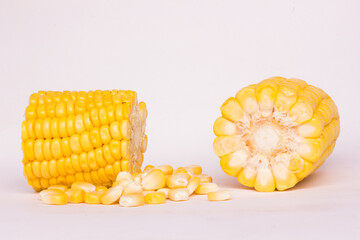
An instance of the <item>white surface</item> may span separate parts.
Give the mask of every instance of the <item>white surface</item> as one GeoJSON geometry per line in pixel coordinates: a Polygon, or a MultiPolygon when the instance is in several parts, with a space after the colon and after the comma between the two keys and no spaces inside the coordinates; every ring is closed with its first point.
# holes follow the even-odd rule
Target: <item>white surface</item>
{"type": "Polygon", "coordinates": [[[0,3],[0,79],[1,83],[0,106],[1,111],[0,134],[1,165],[0,172],[0,239],[86,239],[97,239],[111,236],[117,239],[192,239],[258,239],[307,239],[317,237],[321,239],[358,239],[360,233],[359,182],[359,120],[360,32],[359,1],[133,1],[2,1],[0,3]],[[170,163],[177,166],[193,163],[201,164],[221,187],[234,189],[234,199],[227,202],[211,203],[200,197],[184,203],[169,203],[162,205],[128,209],[115,206],[90,206],[84,205],[44,206],[37,198],[22,176],[20,126],[29,95],[37,90],[88,90],[97,89],[133,89],[139,92],[139,98],[147,103],[149,111],[147,130],[149,142],[145,163],[159,164],[170,163]],[[341,134],[334,152],[319,170],[292,190],[284,192],[260,193],[240,187],[233,178],[227,176],[219,169],[219,161],[212,151],[212,124],[219,114],[219,108],[222,102],[242,87],[274,75],[301,78],[324,89],[337,103],[341,116],[341,134]]]}

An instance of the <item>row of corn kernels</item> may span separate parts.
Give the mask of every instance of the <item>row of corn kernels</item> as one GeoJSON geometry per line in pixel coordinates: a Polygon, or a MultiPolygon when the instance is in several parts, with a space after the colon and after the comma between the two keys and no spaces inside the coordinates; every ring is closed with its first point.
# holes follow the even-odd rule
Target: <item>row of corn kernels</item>
{"type": "Polygon", "coordinates": [[[110,188],[102,186],[96,186],[90,183],[84,182],[74,182],[69,190],[65,185],[56,185],[40,192],[40,198],[45,204],[60,205],[71,203],[103,204],[107,205],[117,203],[125,207],[141,206],[145,204],[160,204],[165,203],[167,199],[174,201],[184,201],[189,200],[191,194],[206,195],[210,201],[221,201],[231,199],[232,193],[228,190],[219,190],[218,184],[213,183],[211,176],[202,173],[202,168],[197,165],[193,165],[185,167],[180,167],[174,170],[172,166],[168,165],[164,165],[156,167],[149,165],[145,167],[143,172],[131,174],[127,172],[120,172],[117,176],[116,180],[110,188]]]}

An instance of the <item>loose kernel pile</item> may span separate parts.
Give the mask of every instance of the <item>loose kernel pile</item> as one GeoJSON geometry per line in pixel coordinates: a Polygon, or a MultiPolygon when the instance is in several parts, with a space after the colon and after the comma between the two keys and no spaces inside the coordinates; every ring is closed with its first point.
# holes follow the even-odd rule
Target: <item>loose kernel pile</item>
{"type": "Polygon", "coordinates": [[[109,189],[103,186],[96,186],[87,182],[74,182],[69,190],[66,185],[54,185],[40,192],[40,198],[44,203],[54,205],[63,205],[67,203],[103,204],[108,205],[117,203],[121,206],[126,207],[132,207],[141,206],[145,204],[164,204],[167,198],[172,201],[185,201],[189,200],[192,194],[207,195],[209,201],[222,201],[231,199],[232,195],[230,190],[219,190],[218,185],[212,182],[212,177],[202,173],[202,168],[197,165],[193,165],[184,167],[180,167],[174,170],[172,166],[168,165],[164,165],[156,167],[149,165],[145,167],[143,172],[131,174],[127,172],[121,172],[117,175],[116,180],[109,189]]]}

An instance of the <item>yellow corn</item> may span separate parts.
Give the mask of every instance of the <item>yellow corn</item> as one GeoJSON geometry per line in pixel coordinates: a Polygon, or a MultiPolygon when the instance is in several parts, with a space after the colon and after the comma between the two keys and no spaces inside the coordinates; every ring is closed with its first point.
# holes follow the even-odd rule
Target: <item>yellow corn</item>
{"type": "Polygon", "coordinates": [[[101,202],[101,198],[104,194],[104,192],[102,191],[95,191],[93,192],[87,192],[85,193],[84,202],[88,204],[100,204],[101,202]]]}
{"type": "Polygon", "coordinates": [[[207,196],[209,201],[223,201],[231,199],[232,195],[231,191],[227,190],[219,190],[219,191],[207,193],[209,194],[207,196]]]}
{"type": "Polygon", "coordinates": [[[170,189],[168,188],[160,188],[162,189],[158,189],[157,192],[159,192],[164,193],[166,198],[168,198],[168,196],[170,189]]]}
{"type": "Polygon", "coordinates": [[[193,177],[189,182],[187,186],[187,190],[188,189],[190,195],[194,193],[195,189],[196,190],[200,183],[200,178],[198,177],[193,177]]]}
{"type": "Polygon", "coordinates": [[[159,169],[154,168],[145,173],[142,179],[141,183],[143,190],[156,190],[165,187],[166,183],[166,177],[164,173],[164,172],[159,169]]]}
{"type": "Polygon", "coordinates": [[[165,175],[169,175],[173,174],[173,167],[169,165],[162,165],[155,168],[159,169],[164,172],[165,175]]]}
{"type": "Polygon", "coordinates": [[[111,186],[120,171],[139,172],[143,161],[143,154],[146,150],[147,138],[144,132],[147,114],[146,105],[142,102],[138,103],[136,93],[132,91],[115,90],[111,91],[73,92],[67,91],[61,92],[41,91],[30,96],[29,104],[25,111],[25,120],[21,125],[22,137],[22,146],[24,157],[24,173],[29,183],[35,190],[39,191],[53,185],[63,185],[70,187],[73,182],[87,182],[97,185],[111,186]]]}
{"type": "Polygon", "coordinates": [[[168,175],[167,178],[167,182],[166,182],[168,187],[171,188],[183,188],[187,186],[189,181],[190,177],[187,173],[181,173],[183,172],[172,175],[168,175]]]}
{"type": "Polygon", "coordinates": [[[107,205],[112,204],[119,200],[122,194],[123,190],[124,189],[120,186],[114,186],[116,187],[112,187],[105,191],[103,195],[101,197],[101,203],[107,205]]]}
{"type": "Polygon", "coordinates": [[[220,109],[222,116],[214,122],[214,132],[216,136],[213,146],[215,154],[220,157],[220,165],[224,172],[231,176],[236,177],[241,184],[264,192],[289,189],[316,170],[332,152],[340,131],[340,126],[338,110],[332,99],[322,89],[309,85],[300,79],[287,79],[279,77],[274,77],[241,89],[237,94],[224,102],[220,109]]]}
{"type": "Polygon", "coordinates": [[[65,192],[67,190],[67,186],[63,185],[53,185],[47,188],[50,189],[57,189],[65,192]]]}
{"type": "Polygon", "coordinates": [[[200,178],[200,183],[211,183],[212,181],[212,177],[206,174],[198,174],[200,175],[195,175],[195,176],[200,178]]]}
{"type": "Polygon", "coordinates": [[[71,189],[76,190],[82,190],[86,192],[92,192],[96,190],[96,186],[90,183],[84,182],[74,182],[71,187],[71,189]]]}
{"type": "Polygon", "coordinates": [[[131,182],[127,184],[124,189],[123,194],[125,196],[127,195],[142,194],[143,190],[141,184],[140,184],[136,182],[131,182]]]}
{"type": "Polygon", "coordinates": [[[164,193],[162,192],[155,192],[153,193],[149,193],[145,195],[144,200],[146,204],[160,204],[165,203],[166,199],[166,197],[164,193]]]}
{"type": "Polygon", "coordinates": [[[50,190],[44,190],[49,192],[44,193],[41,198],[44,203],[52,205],[63,205],[67,203],[68,202],[68,198],[66,194],[62,191],[57,189],[54,189],[50,190]]]}
{"type": "Polygon", "coordinates": [[[135,207],[144,205],[144,196],[141,194],[132,194],[134,195],[130,195],[122,196],[120,199],[119,204],[124,207],[135,207]]]}
{"type": "Polygon", "coordinates": [[[97,186],[95,190],[96,191],[106,191],[109,189],[107,187],[103,186],[97,186]]]}
{"type": "Polygon", "coordinates": [[[207,194],[211,192],[215,192],[218,191],[219,188],[218,188],[217,184],[213,183],[202,183],[200,184],[199,184],[195,191],[195,194],[203,195],[207,194]]]}
{"type": "Polygon", "coordinates": [[[187,166],[183,168],[188,172],[191,172],[192,174],[197,175],[202,174],[202,170],[201,166],[197,165],[189,165],[191,166],[187,166]]]}
{"type": "Polygon", "coordinates": [[[64,192],[67,194],[68,198],[68,202],[71,203],[80,203],[84,202],[85,192],[84,190],[80,189],[75,190],[73,189],[68,189],[64,192]]]}
{"type": "Polygon", "coordinates": [[[177,188],[175,189],[170,189],[168,195],[169,199],[173,201],[185,201],[189,200],[189,196],[190,196],[189,192],[187,188],[177,188]]]}

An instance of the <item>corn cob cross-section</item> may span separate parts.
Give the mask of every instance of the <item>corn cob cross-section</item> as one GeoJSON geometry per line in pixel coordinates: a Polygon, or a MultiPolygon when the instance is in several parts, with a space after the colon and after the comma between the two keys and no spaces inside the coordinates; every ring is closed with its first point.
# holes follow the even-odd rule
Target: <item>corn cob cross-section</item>
{"type": "Polygon", "coordinates": [[[340,129],[338,110],[332,99],[322,90],[316,87],[309,85],[304,81],[297,79],[287,79],[279,77],[273,77],[255,85],[251,85],[240,90],[235,97],[231,97],[222,104],[221,109],[222,116],[215,121],[214,130],[216,137],[213,146],[215,154],[220,157],[220,165],[224,172],[231,176],[237,177],[238,181],[245,186],[253,187],[258,191],[265,191],[284,190],[292,187],[317,169],[333,151],[340,129]]]}
{"type": "Polygon", "coordinates": [[[52,185],[61,184],[69,186],[76,181],[84,181],[99,185],[110,186],[120,171],[139,172],[143,161],[143,155],[147,146],[147,137],[145,133],[145,125],[147,114],[145,102],[138,103],[136,93],[132,91],[124,91],[120,90],[104,91],[97,90],[87,92],[63,91],[65,92],[40,91],[31,95],[25,113],[26,120],[22,122],[22,141],[24,172],[30,186],[39,191],[52,185]]]}

